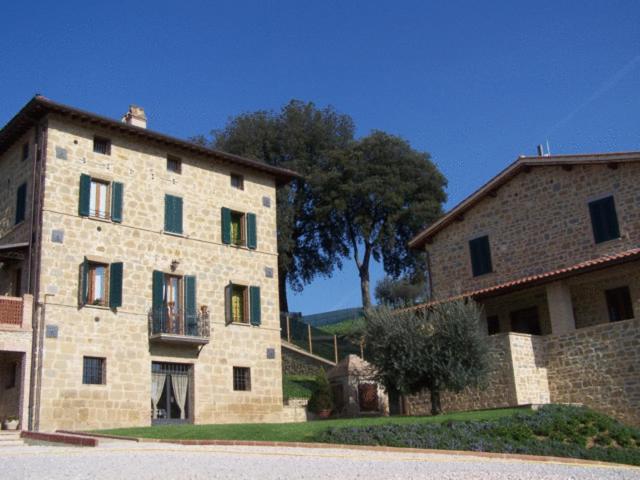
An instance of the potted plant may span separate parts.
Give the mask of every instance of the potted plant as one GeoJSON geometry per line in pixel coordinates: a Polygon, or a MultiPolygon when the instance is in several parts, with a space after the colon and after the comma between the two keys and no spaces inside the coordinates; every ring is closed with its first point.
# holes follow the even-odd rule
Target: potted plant
{"type": "Polygon", "coordinates": [[[4,419],[2,423],[2,429],[5,430],[18,430],[19,420],[17,416],[9,416],[4,419]]]}
{"type": "Polygon", "coordinates": [[[325,419],[329,417],[334,406],[331,388],[326,373],[323,369],[320,369],[315,380],[316,385],[308,403],[308,410],[316,414],[321,419],[325,419]]]}

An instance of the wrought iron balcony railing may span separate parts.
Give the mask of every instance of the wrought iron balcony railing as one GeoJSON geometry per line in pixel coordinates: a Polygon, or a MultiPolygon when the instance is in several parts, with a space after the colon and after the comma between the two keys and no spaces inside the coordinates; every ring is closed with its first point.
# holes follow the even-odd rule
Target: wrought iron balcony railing
{"type": "Polygon", "coordinates": [[[180,309],[164,307],[163,308],[152,310],[149,315],[149,329],[150,339],[154,340],[169,341],[179,341],[182,336],[186,343],[207,343],[210,335],[209,315],[205,310],[194,314],[189,314],[180,309]]]}

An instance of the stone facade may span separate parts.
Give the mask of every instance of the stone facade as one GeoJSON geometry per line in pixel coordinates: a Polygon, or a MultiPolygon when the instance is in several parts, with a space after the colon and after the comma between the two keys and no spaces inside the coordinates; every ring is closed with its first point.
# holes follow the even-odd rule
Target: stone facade
{"type": "MultiPolygon", "coordinates": [[[[32,380],[38,384],[32,428],[41,430],[80,429],[150,425],[151,421],[151,362],[169,362],[189,367],[188,422],[206,423],[278,421],[282,412],[282,368],[279,327],[276,228],[276,177],[248,166],[216,159],[52,113],[46,116],[46,147],[42,209],[42,243],[39,255],[39,312],[44,318],[44,327],[54,327],[58,334],[43,336],[40,378],[32,380]],[[152,304],[152,271],[195,276],[197,311],[208,310],[210,327],[209,342],[202,346],[150,342],[149,320],[152,304]],[[123,262],[122,305],[116,308],[80,304],[81,266],[85,257],[108,264],[123,262]],[[110,183],[117,182],[123,184],[122,222],[79,215],[80,178],[82,174],[110,183]],[[225,287],[230,284],[260,287],[260,326],[225,322],[225,287]],[[257,215],[257,248],[237,247],[222,243],[221,208],[257,215]],[[183,235],[164,232],[165,193],[183,198],[183,235]],[[97,385],[83,384],[83,356],[104,358],[105,383],[97,385]],[[233,390],[233,367],[250,368],[250,391],[233,390]],[[94,153],[94,135],[110,140],[110,154],[94,153]],[[181,158],[181,173],[174,173],[167,169],[167,155],[181,158]],[[244,190],[231,187],[230,173],[244,176],[244,190]]],[[[6,219],[12,215],[11,195],[0,195],[0,240],[5,245],[17,238],[6,219]]],[[[0,156],[0,167],[16,176],[16,145],[0,156]]]]}

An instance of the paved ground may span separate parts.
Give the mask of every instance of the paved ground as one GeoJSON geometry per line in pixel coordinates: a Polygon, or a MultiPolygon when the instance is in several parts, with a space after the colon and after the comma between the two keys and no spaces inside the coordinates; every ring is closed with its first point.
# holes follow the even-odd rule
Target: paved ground
{"type": "Polygon", "coordinates": [[[137,480],[156,479],[244,479],[259,480],[282,479],[413,479],[529,479],[534,480],[559,479],[640,479],[640,468],[627,467],[575,466],[552,463],[528,462],[448,455],[379,452],[356,450],[265,447],[189,446],[112,441],[103,442],[95,448],[48,446],[16,446],[0,449],[0,476],[1,480],[18,479],[133,479],[137,480]]]}

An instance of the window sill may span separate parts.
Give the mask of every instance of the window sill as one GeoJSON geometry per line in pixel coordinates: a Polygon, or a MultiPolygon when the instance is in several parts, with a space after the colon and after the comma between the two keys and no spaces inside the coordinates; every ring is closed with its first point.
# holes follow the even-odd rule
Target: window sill
{"type": "Polygon", "coordinates": [[[86,304],[81,307],[83,308],[88,308],[102,310],[110,310],[112,309],[108,306],[104,305],[98,305],[86,304]]]}
{"type": "Polygon", "coordinates": [[[596,247],[605,246],[623,240],[623,238],[625,237],[621,236],[619,237],[618,237],[602,241],[603,242],[599,242],[595,243],[594,241],[594,246],[596,247]]]}
{"type": "Polygon", "coordinates": [[[473,272],[472,274],[472,278],[475,279],[489,276],[496,273],[496,271],[489,271],[491,272],[487,272],[476,275],[473,275],[473,272]]]}
{"type": "MultiPolygon", "coordinates": [[[[253,325],[249,322],[232,322],[227,325],[233,325],[245,327],[252,327],[255,325],[253,325]]],[[[256,327],[258,327],[257,324],[256,327]]]]}
{"type": "Polygon", "coordinates": [[[102,222],[105,223],[115,223],[110,219],[112,218],[103,218],[89,215],[89,216],[84,217],[91,220],[102,222]]]}
{"type": "Polygon", "coordinates": [[[171,236],[181,238],[188,238],[188,236],[187,235],[183,233],[178,233],[164,230],[163,229],[161,233],[171,236]]]}

